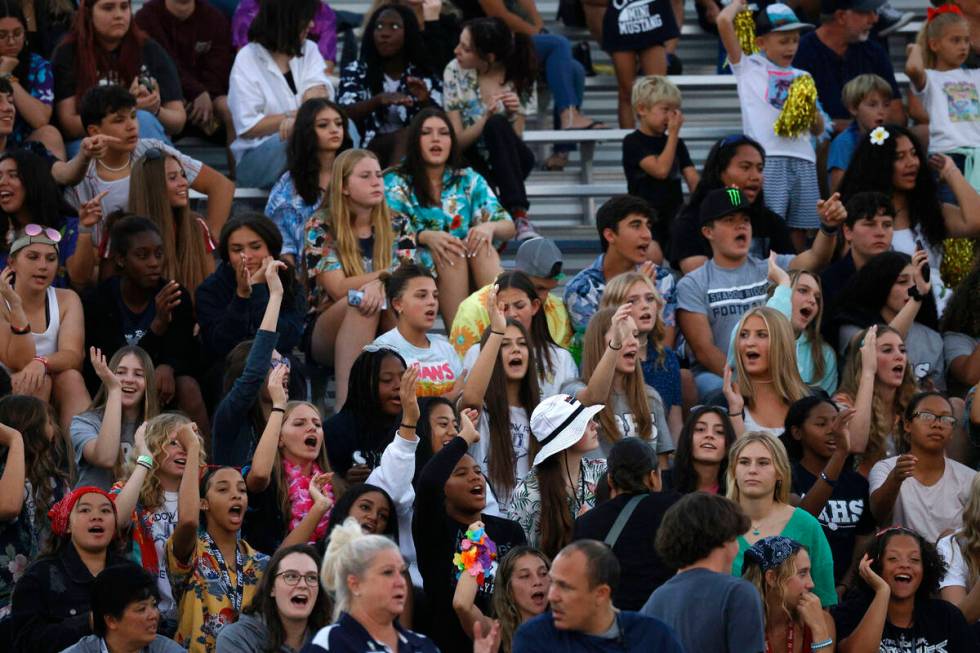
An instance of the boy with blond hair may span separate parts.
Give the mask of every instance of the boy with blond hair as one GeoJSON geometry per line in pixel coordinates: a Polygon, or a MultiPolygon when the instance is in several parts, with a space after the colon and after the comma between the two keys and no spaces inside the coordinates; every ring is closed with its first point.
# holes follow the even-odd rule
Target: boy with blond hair
{"type": "MultiPolygon", "coordinates": [[[[631,101],[638,125],[638,129],[626,136],[623,142],[623,166],[629,194],[641,197],[654,209],[655,217],[651,230],[654,241],[650,247],[659,246],[661,252],[667,249],[671,224],[683,202],[682,176],[691,193],[696,188],[699,177],[685,144],[679,135],[683,120],[680,90],[665,76],[646,76],[638,79],[633,85],[631,101]]],[[[659,263],[662,258],[654,255],[650,257],[659,263]]]]}
{"type": "Polygon", "coordinates": [[[844,85],[842,92],[842,102],[853,118],[849,126],[835,137],[829,148],[827,167],[830,177],[830,192],[836,191],[860,141],[875,128],[885,123],[892,98],[891,85],[883,78],[875,74],[868,73],[857,76],[844,85]]]}

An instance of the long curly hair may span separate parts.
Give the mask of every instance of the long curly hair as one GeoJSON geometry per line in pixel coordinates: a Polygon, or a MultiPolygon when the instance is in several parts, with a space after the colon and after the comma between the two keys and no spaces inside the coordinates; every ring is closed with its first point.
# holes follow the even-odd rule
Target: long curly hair
{"type": "Polygon", "coordinates": [[[67,433],[60,428],[55,412],[51,405],[36,398],[22,395],[9,395],[0,399],[0,423],[20,432],[23,439],[26,477],[29,482],[35,505],[35,524],[47,523],[47,513],[57,500],[56,489],[69,490],[75,481],[75,465],[72,445],[67,433]],[[53,436],[48,437],[49,428],[53,436]]]}
{"type": "MultiPolygon", "coordinates": [[[[868,546],[866,553],[871,560],[871,569],[880,576],[882,572],[884,554],[888,543],[893,537],[906,536],[913,538],[919,545],[923,570],[922,579],[915,595],[915,602],[927,600],[939,591],[939,584],[946,572],[947,566],[934,545],[915,531],[904,527],[891,527],[877,533],[868,546]]],[[[858,575],[856,588],[868,597],[874,596],[874,592],[862,576],[858,575]]]]}
{"type": "Polygon", "coordinates": [[[954,536],[954,540],[959,547],[963,558],[966,562],[968,571],[968,587],[974,587],[980,580],[980,473],[976,473],[972,481],[968,497],[962,516],[963,526],[954,536]]]}
{"type": "MultiPolygon", "coordinates": [[[[502,350],[498,352],[484,398],[484,410],[489,432],[489,458],[487,476],[496,492],[507,497],[514,488],[516,479],[516,458],[510,426],[508,395],[507,389],[508,381],[502,360],[502,350]]],[[[540,401],[540,392],[535,354],[528,332],[518,320],[508,319],[507,326],[517,328],[528,345],[528,363],[525,375],[521,380],[518,396],[521,405],[529,417],[540,401]]],[[[487,327],[481,339],[481,348],[485,346],[490,334],[491,328],[487,327]]]]}
{"type": "Polygon", "coordinates": [[[672,481],[673,489],[679,493],[684,494],[698,491],[698,476],[694,467],[693,446],[693,438],[696,425],[701,416],[709,412],[717,415],[721,421],[724,431],[725,448],[726,454],[720,461],[717,478],[719,495],[725,496],[727,489],[727,472],[729,461],[727,453],[736,440],[736,435],[730,418],[725,410],[719,407],[702,405],[695,408],[691,411],[677,439],[672,472],[672,481]]]}
{"type": "MultiPolygon", "coordinates": [[[[144,509],[151,510],[163,505],[164,499],[164,491],[160,481],[159,474],[161,466],[167,457],[166,446],[174,439],[174,435],[181,426],[192,421],[183,414],[175,413],[162,413],[148,420],[145,435],[146,445],[153,460],[152,467],[148,472],[140,490],[139,503],[144,509]]],[[[200,457],[198,463],[202,469],[206,464],[206,454],[203,440],[198,435],[200,444],[200,457]]],[[[135,454],[128,463],[127,471],[130,475],[135,465],[135,454]]]]}
{"type": "MultiPolygon", "coordinates": [[[[606,336],[612,324],[612,319],[617,309],[609,307],[601,309],[595,313],[589,322],[584,338],[582,360],[582,379],[589,379],[595,371],[605,351],[607,344],[606,336]]],[[[640,365],[637,365],[632,374],[623,375],[622,384],[626,401],[636,425],[636,436],[650,441],[653,431],[653,418],[640,365]]],[[[612,444],[622,438],[613,406],[608,401],[604,409],[597,415],[597,419],[605,435],[612,444]]],[[[617,371],[615,376],[622,374],[617,371]]]]}
{"type": "Polygon", "coordinates": [[[167,160],[173,160],[180,166],[181,174],[185,174],[178,159],[159,150],[151,149],[133,164],[130,179],[128,208],[130,212],[149,218],[158,226],[163,243],[164,255],[164,274],[170,279],[176,280],[190,290],[193,298],[193,292],[215,268],[215,261],[208,249],[210,244],[198,218],[191,210],[189,204],[179,208],[172,207],[168,195],[166,166],[167,160]]]}
{"type": "Polygon", "coordinates": [[[360,60],[366,64],[367,68],[366,82],[372,96],[383,91],[384,61],[378,52],[374,39],[374,34],[379,17],[383,12],[392,11],[401,16],[404,26],[404,39],[401,54],[405,63],[413,65],[421,75],[431,75],[429,58],[418,21],[412,10],[405,6],[392,4],[378,7],[365,22],[361,43],[360,60]]]}
{"type": "Polygon", "coordinates": [[[303,102],[296,114],[293,130],[287,145],[287,167],[295,190],[307,205],[314,206],[321,197],[320,176],[319,139],[316,132],[317,117],[324,109],[331,109],[339,115],[343,124],[343,138],[340,146],[335,154],[339,154],[351,148],[352,142],[348,129],[348,118],[344,109],[339,105],[325,98],[315,97],[303,102]]]}
{"type": "Polygon", "coordinates": [[[656,297],[656,303],[658,307],[655,312],[655,322],[651,331],[646,335],[648,346],[656,354],[656,363],[661,363],[665,354],[664,340],[666,332],[666,328],[663,318],[663,310],[665,303],[659,291],[653,281],[646,275],[638,271],[630,271],[618,275],[608,282],[603,292],[600,307],[605,308],[617,308],[624,303],[631,287],[638,282],[644,283],[656,297]]]}
{"type": "Polygon", "coordinates": [[[840,188],[841,200],[846,204],[856,193],[870,191],[882,193],[894,200],[894,167],[898,138],[905,137],[910,140],[920,164],[916,179],[914,192],[906,193],[907,212],[910,226],[919,226],[931,245],[937,246],[949,236],[942,213],[942,204],[938,198],[936,182],[927,164],[928,154],[914,134],[903,126],[891,124],[883,126],[890,136],[881,144],[874,144],[867,135],[861,139],[841,182],[840,188]]]}
{"type": "Polygon", "coordinates": [[[500,560],[496,575],[493,594],[491,602],[493,612],[500,623],[501,649],[504,653],[510,653],[514,634],[523,621],[520,610],[515,600],[511,582],[519,560],[527,556],[533,556],[539,559],[550,569],[551,561],[548,556],[541,551],[533,547],[525,545],[520,545],[513,548],[500,560]]]}
{"type": "MultiPolygon", "coordinates": [[[[916,391],[916,384],[910,366],[907,362],[901,385],[895,393],[891,410],[886,410],[876,378],[872,404],[872,419],[870,424],[866,448],[859,460],[872,464],[885,457],[887,449],[887,438],[893,434],[898,427],[898,420],[916,391]],[[887,418],[890,411],[895,420],[890,424],[887,418]]],[[[861,376],[862,362],[860,347],[867,333],[866,328],[852,340],[845,357],[845,363],[838,392],[853,402],[857,396],[861,376]]],[[[878,339],[886,332],[901,336],[895,329],[886,325],[878,325],[877,332],[878,339]]]]}
{"type": "MultiPolygon", "coordinates": [[[[124,357],[131,354],[138,359],[142,368],[145,387],[143,401],[140,413],[137,418],[137,423],[150,420],[158,415],[160,411],[153,363],[148,353],[139,346],[128,345],[118,349],[108,362],[108,367],[114,373],[124,357]]],[[[87,410],[98,414],[100,419],[104,418],[105,408],[108,398],[108,392],[104,384],[101,384],[92,402],[87,410]]],[[[116,480],[123,477],[124,462],[121,449],[116,463],[113,468],[113,475],[116,480]]]]}

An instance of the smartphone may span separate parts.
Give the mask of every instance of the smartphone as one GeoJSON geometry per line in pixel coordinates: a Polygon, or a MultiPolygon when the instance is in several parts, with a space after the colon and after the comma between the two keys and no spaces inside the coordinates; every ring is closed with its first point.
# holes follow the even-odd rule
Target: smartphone
{"type": "MultiPolygon", "coordinates": [[[[362,304],[364,297],[364,292],[360,290],[353,289],[349,290],[347,299],[350,306],[358,306],[362,304]]],[[[383,310],[387,309],[387,301],[385,298],[382,302],[381,309],[383,310]]]]}
{"type": "MultiPolygon", "coordinates": [[[[931,271],[928,261],[927,264],[922,271],[922,276],[924,281],[928,282],[930,281],[931,271]]],[[[922,244],[921,240],[916,239],[916,251],[921,251],[926,250],[922,244]]]]}
{"type": "Polygon", "coordinates": [[[153,93],[155,86],[152,76],[147,67],[143,65],[140,70],[138,81],[139,85],[143,86],[149,93],[153,93]]]}

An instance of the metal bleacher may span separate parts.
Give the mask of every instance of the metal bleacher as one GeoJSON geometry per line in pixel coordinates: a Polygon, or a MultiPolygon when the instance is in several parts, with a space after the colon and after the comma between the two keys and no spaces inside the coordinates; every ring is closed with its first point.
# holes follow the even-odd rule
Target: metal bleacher
{"type": "MultiPolygon", "coordinates": [[[[625,191],[626,186],[621,167],[621,141],[628,131],[616,129],[568,131],[553,131],[547,103],[541,101],[542,112],[535,125],[531,120],[523,138],[543,158],[555,142],[575,142],[578,146],[565,170],[560,172],[535,169],[526,183],[531,204],[530,214],[539,231],[556,239],[571,259],[568,272],[572,272],[588,262],[597,250],[593,221],[595,207],[611,195],[625,191]]],[[[715,74],[718,38],[702,31],[696,23],[693,2],[688,0],[678,53],[684,65],[684,74],[672,78],[682,91],[685,122],[681,132],[696,165],[700,168],[712,143],[723,136],[740,130],[741,122],[733,76],[715,74]]],[[[612,127],[616,127],[617,88],[614,76],[602,74],[587,78],[583,113],[612,127]]],[[[918,18],[888,40],[896,72],[903,70],[905,47],[918,31],[925,4],[917,0],[891,0],[894,8],[915,13],[918,18]]],[[[566,27],[556,20],[558,0],[538,0],[537,5],[549,31],[564,34],[574,43],[588,39],[584,29],[566,27]]],[[[218,169],[226,169],[224,152],[212,146],[183,141],[179,146],[218,169]]],[[[238,189],[235,202],[262,209],[265,193],[255,189],[238,189]]],[[[330,1],[334,9],[363,13],[370,4],[364,0],[330,1]]],[[[610,64],[608,55],[590,41],[593,63],[610,64]]],[[[908,83],[903,74],[898,76],[901,87],[908,83]]],[[[541,99],[548,97],[545,89],[541,99]]]]}

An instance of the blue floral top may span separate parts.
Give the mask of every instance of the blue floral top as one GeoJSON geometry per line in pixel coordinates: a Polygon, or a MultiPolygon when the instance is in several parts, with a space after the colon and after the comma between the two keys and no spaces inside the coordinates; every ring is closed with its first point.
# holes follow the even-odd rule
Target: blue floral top
{"type": "Polygon", "coordinates": [[[287,171],[279,179],[271,189],[265,209],[265,213],[278,227],[283,239],[282,254],[290,254],[296,257],[298,264],[304,248],[304,226],[309,219],[322,204],[323,194],[319,197],[316,203],[312,205],[306,203],[296,190],[291,178],[291,174],[287,171]]]}
{"type": "Polygon", "coordinates": [[[641,367],[645,383],[655,389],[661,396],[666,411],[676,405],[681,405],[681,393],[680,364],[676,353],[669,347],[664,347],[662,359],[651,343],[647,349],[647,359],[641,362],[641,367]]]}
{"type": "MultiPolygon", "coordinates": [[[[453,170],[447,169],[442,177],[441,206],[422,206],[415,194],[411,180],[396,168],[386,173],[384,179],[388,206],[394,215],[408,216],[415,234],[426,230],[445,231],[458,238],[465,239],[471,227],[490,221],[511,220],[509,213],[502,207],[492,189],[482,176],[470,168],[464,168],[453,170]]],[[[434,268],[433,258],[427,248],[419,247],[417,258],[419,263],[430,269],[434,268]]]]}
{"type": "MultiPolygon", "coordinates": [[[[23,83],[24,88],[35,98],[47,105],[52,107],[54,100],[53,85],[54,81],[50,62],[35,53],[31,53],[27,78],[23,83]]],[[[26,140],[34,130],[18,113],[15,120],[14,130],[10,137],[13,144],[18,145],[26,140]]]]}
{"type": "MultiPolygon", "coordinates": [[[[394,92],[410,96],[406,79],[410,77],[421,79],[430,92],[429,103],[414,102],[410,105],[393,105],[383,106],[357,121],[357,126],[362,138],[360,147],[366,147],[378,133],[393,132],[408,125],[412,118],[426,106],[442,106],[442,81],[433,75],[425,73],[409,62],[399,80],[390,80],[385,76],[382,92],[394,92]]],[[[337,103],[344,107],[371,99],[375,93],[370,89],[367,78],[367,64],[358,60],[350,63],[342,70],[337,103]]]]}

